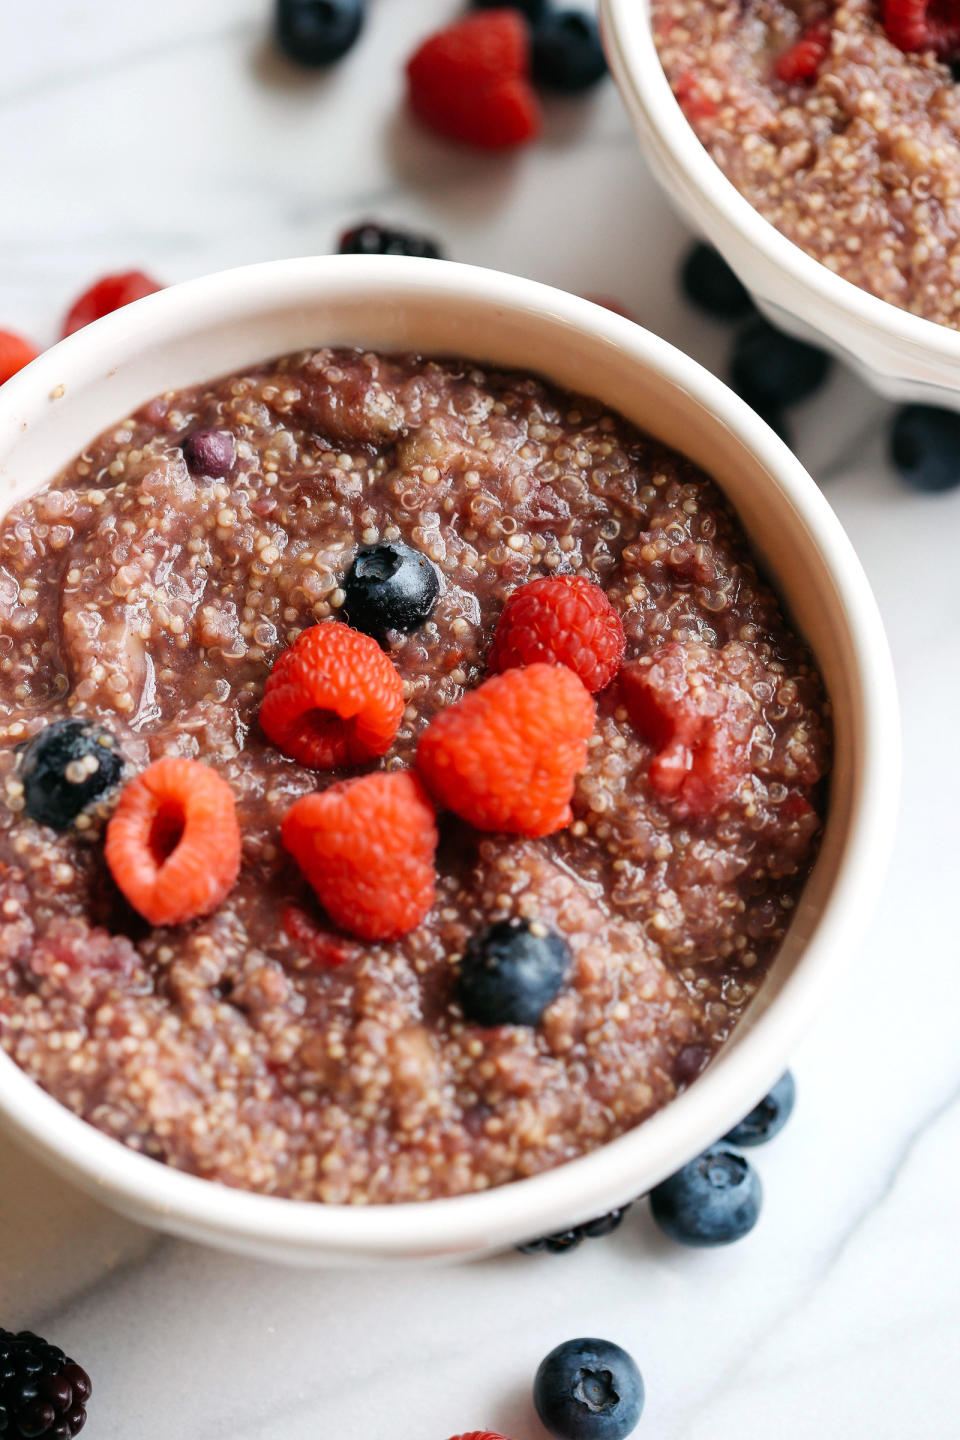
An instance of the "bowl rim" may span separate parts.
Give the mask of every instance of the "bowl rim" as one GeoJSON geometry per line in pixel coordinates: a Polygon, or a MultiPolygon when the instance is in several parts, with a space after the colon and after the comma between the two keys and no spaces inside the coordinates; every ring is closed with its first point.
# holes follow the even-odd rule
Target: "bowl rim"
{"type": "Polygon", "coordinates": [[[630,1174],[651,1167],[636,1157],[655,1149],[660,1179],[718,1137],[701,1100],[706,1082],[717,1094],[712,1108],[734,1119],[769,1089],[855,947],[881,889],[896,823],[900,761],[897,696],[892,663],[878,607],[853,546],[824,496],[788,448],[747,405],[698,363],[637,324],[584,299],[523,278],[451,262],[389,257],[329,256],[274,261],[215,273],[155,293],[79,331],[47,351],[0,389],[0,475],[4,472],[6,437],[11,437],[63,387],[99,382],[110,373],[110,357],[176,340],[245,317],[265,316],[278,306],[311,303],[352,288],[366,297],[428,296],[553,321],[611,345],[629,367],[656,372],[688,396],[750,451],[784,494],[816,543],[850,633],[861,681],[862,763],[840,864],[826,905],[781,996],[756,1020],[734,1054],[718,1058],[706,1076],[646,1122],[610,1143],[552,1170],[479,1193],[427,1201],[363,1206],[300,1202],[230,1188],[145,1157],[99,1131],[50,1097],[0,1050],[0,1120],[48,1163],[106,1201],[148,1223],[224,1246],[287,1258],[344,1256],[359,1259],[478,1253],[568,1225],[573,1209],[583,1220],[632,1197],[630,1174]]]}
{"type": "Polygon", "coordinates": [[[697,136],[674,95],[659,58],[650,23],[649,0],[598,0],[605,43],[613,72],[621,86],[629,90],[661,145],[697,192],[698,198],[768,262],[815,298],[860,323],[884,332],[889,340],[910,347],[919,347],[927,357],[960,362],[960,331],[922,317],[881,298],[836,273],[783,234],[745,198],[717,164],[697,136]]]}

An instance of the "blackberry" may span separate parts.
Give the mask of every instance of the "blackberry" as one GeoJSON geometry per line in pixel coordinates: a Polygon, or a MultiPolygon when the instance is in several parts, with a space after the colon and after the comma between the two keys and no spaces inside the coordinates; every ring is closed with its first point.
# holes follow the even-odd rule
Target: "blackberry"
{"type": "Polygon", "coordinates": [[[518,1251],[525,1254],[550,1253],[563,1253],[579,1246],[585,1239],[600,1238],[610,1234],[619,1228],[624,1216],[631,1207],[629,1203],[595,1219],[557,1233],[517,1246],[518,1251]]]}
{"type": "Polygon", "coordinates": [[[29,1331],[15,1333],[0,1329],[0,1437],[4,1440],[69,1440],[80,1432],[86,1420],[86,1405],[91,1393],[91,1382],[86,1372],[59,1349],[29,1331]]]}
{"type": "Polygon", "coordinates": [[[113,736],[104,727],[77,719],[68,719],[50,723],[27,741],[21,752],[19,776],[24,788],[24,809],[31,819],[61,831],[68,829],[82,811],[118,782],[124,767],[124,759],[113,736]]]}

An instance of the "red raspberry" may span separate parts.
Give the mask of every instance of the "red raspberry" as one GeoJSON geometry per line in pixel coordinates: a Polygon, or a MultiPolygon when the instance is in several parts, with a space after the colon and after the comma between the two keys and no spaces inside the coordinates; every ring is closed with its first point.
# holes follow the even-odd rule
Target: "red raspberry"
{"type": "Polygon", "coordinates": [[[831,28],[826,22],[809,27],[788,51],[782,54],[776,62],[775,71],[778,78],[788,84],[806,84],[814,80],[823,62],[830,53],[831,45],[831,28]]]}
{"type": "Polygon", "coordinates": [[[505,1437],[498,1432],[482,1431],[475,1431],[462,1434],[458,1436],[451,1437],[451,1440],[509,1440],[505,1437]]]}
{"type": "Polygon", "coordinates": [[[288,938],[319,968],[338,968],[360,953],[358,947],[341,935],[332,933],[319,927],[310,915],[298,905],[291,903],[285,906],[282,915],[282,927],[288,938]]]}
{"type": "Polygon", "coordinates": [[[607,686],[621,667],[626,644],[622,622],[599,585],[575,575],[537,578],[513,592],[504,606],[488,657],[488,670],[492,673],[539,662],[565,665],[576,673],[589,691],[596,693],[607,686]]]}
{"type": "Polygon", "coordinates": [[[0,385],[6,381],[38,356],[39,351],[26,340],[14,332],[0,331],[0,385]]]}
{"type": "Polygon", "coordinates": [[[324,791],[304,797],[293,805],[283,820],[282,839],[332,920],[344,930],[364,940],[393,940],[409,932],[422,922],[436,898],[434,859],[438,838],[433,808],[418,778],[410,771],[381,772],[334,784],[324,791]]]}
{"type": "Polygon", "coordinates": [[[115,882],[132,906],[153,926],[177,925],[213,912],[236,883],[241,863],[241,839],[232,791],[216,771],[198,761],[169,756],[155,762],[125,786],[106,831],[105,856],[115,882]]]}
{"type": "Polygon", "coordinates": [[[132,271],[104,276],[79,296],[66,317],[62,333],[65,338],[90,323],[134,301],[164,288],[143,272],[132,271]]]}
{"type": "Polygon", "coordinates": [[[429,127],[450,139],[485,149],[507,149],[529,142],[539,131],[542,119],[539,103],[530,83],[530,37],[528,25],[514,9],[487,10],[468,16],[427,39],[406,64],[410,102],[415,114],[429,127]]]}
{"type": "Polygon", "coordinates": [[[882,0],[882,22],[888,38],[903,52],[918,52],[932,50],[941,60],[948,61],[960,55],[960,9],[955,0],[882,0]]]}
{"type": "Polygon", "coordinates": [[[435,717],[420,740],[416,760],[427,786],[439,802],[479,829],[534,836],[548,835],[570,824],[574,777],[584,766],[596,711],[589,693],[572,670],[560,665],[535,664],[494,676],[435,717]]]}
{"type": "Polygon", "coordinates": [[[387,752],[396,734],[404,709],[402,683],[397,669],[375,640],[341,622],[328,621],[305,630],[294,644],[280,654],[266,683],[259,718],[264,733],[288,756],[313,769],[332,769],[363,762],[387,752]]]}
{"type": "Polygon", "coordinates": [[[700,816],[711,814],[732,797],[749,770],[749,746],[755,716],[749,695],[735,687],[721,672],[721,653],[704,645],[671,643],[621,671],[621,683],[629,716],[641,734],[657,751],[649,765],[648,778],[653,793],[662,801],[673,803],[679,815],[700,816]]]}
{"type": "Polygon", "coordinates": [[[717,112],[716,102],[704,90],[698,77],[691,71],[684,71],[678,76],[673,84],[674,95],[687,118],[692,124],[700,120],[713,118],[717,112]]]}

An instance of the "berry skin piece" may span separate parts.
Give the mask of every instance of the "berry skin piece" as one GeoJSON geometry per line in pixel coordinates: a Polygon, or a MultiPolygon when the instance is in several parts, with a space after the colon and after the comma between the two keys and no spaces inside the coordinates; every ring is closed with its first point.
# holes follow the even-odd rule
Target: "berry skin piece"
{"type": "Polygon", "coordinates": [[[276,0],[275,31],[278,46],[293,62],[306,67],[322,67],[338,61],[351,49],[359,37],[366,17],[366,0],[276,0]]]}
{"type": "Polygon", "coordinates": [[[153,926],[175,926],[209,914],[218,908],[237,880],[241,861],[241,839],[233,794],[228,784],[211,767],[187,758],[167,756],[153,763],[125,786],[106,831],[105,856],[115,882],[132,906],[153,926]]]}
{"type": "Polygon", "coordinates": [[[0,1432],[5,1440],[69,1440],[80,1433],[86,1421],[86,1404],[92,1393],[90,1378],[82,1367],[66,1357],[63,1351],[28,1331],[15,1333],[0,1329],[0,1432]]]}
{"type": "Polygon", "coordinates": [[[718,251],[704,243],[697,243],[687,254],[681,270],[681,285],[686,298],[701,311],[719,320],[732,321],[744,318],[753,310],[753,303],[748,291],[718,251]]]}
{"type": "Polygon", "coordinates": [[[214,479],[223,479],[233,470],[236,460],[236,448],[234,436],[228,431],[206,428],[193,431],[185,440],[182,447],[184,459],[192,476],[214,479]]]}
{"type": "Polygon", "coordinates": [[[39,352],[30,342],[14,332],[0,330],[0,384],[4,383],[38,356],[39,352]]]}
{"type": "Polygon", "coordinates": [[[605,1237],[618,1229],[625,1215],[632,1206],[628,1204],[614,1210],[603,1216],[570,1229],[517,1246],[518,1251],[525,1254],[550,1253],[564,1253],[579,1246],[584,1240],[605,1237]]]}
{"type": "Polygon", "coordinates": [[[826,352],[782,332],[759,317],[740,332],[736,338],[731,367],[731,383],[736,392],[762,414],[767,410],[798,403],[813,394],[825,382],[831,366],[831,358],[826,352]]]}
{"type": "Polygon", "coordinates": [[[435,853],[438,840],[434,810],[418,778],[408,770],[376,773],[332,785],[325,791],[303,797],[288,810],[281,829],[283,842],[334,923],[352,935],[368,941],[394,941],[417,927],[428,913],[435,899],[435,853]]]}
{"type": "Polygon", "coordinates": [[[950,491],[960,485],[960,414],[934,407],[913,404],[901,408],[896,415],[890,436],[890,452],[892,461],[903,481],[913,489],[933,493],[950,491]]]}
{"type": "Polygon", "coordinates": [[[541,129],[542,119],[539,103],[530,83],[530,33],[528,23],[514,9],[500,8],[474,13],[428,38],[407,63],[408,94],[413,111],[426,126],[449,139],[481,149],[511,149],[531,141],[541,129]]]}
{"type": "Polygon", "coordinates": [[[571,94],[581,93],[592,88],[608,74],[608,68],[597,22],[594,16],[582,10],[567,9],[548,14],[534,29],[532,44],[532,65],[535,79],[546,88],[562,93],[571,94]]]}
{"type": "Polygon", "coordinates": [[[785,1127],[793,1112],[796,1096],[795,1080],[789,1069],[780,1079],[766,1097],[738,1124],[724,1138],[724,1142],[740,1147],[753,1147],[765,1144],[776,1136],[785,1127]]]}
{"type": "Polygon", "coordinates": [[[141,298],[158,291],[164,287],[143,272],[131,271],[104,276],[79,296],[65,318],[62,334],[65,338],[90,323],[141,298]]]}
{"type": "Polygon", "coordinates": [[[290,902],[283,909],[281,919],[282,927],[288,939],[319,968],[337,968],[358,956],[359,950],[351,941],[342,935],[323,930],[303,908],[290,902]]]}
{"type": "Polygon", "coordinates": [[[549,931],[543,925],[514,918],[499,922],[470,939],[459,968],[457,996],[465,1017],[469,1022],[488,1027],[508,1024],[537,1026],[545,1010],[559,992],[571,965],[571,951],[563,937],[549,931]]]}
{"type": "Polygon", "coordinates": [[[367,254],[392,255],[438,259],[445,258],[442,248],[428,236],[383,226],[374,221],[366,221],[342,233],[338,243],[338,254],[367,254]]]}
{"type": "Polygon", "coordinates": [[[572,821],[571,802],[576,774],[584,767],[595,718],[594,702],[578,677],[566,667],[536,664],[494,676],[436,716],[420,739],[416,764],[433,798],[478,829],[541,837],[563,828],[572,821]]]}
{"type": "Polygon", "coordinates": [[[652,1216],[665,1234],[679,1243],[694,1247],[712,1247],[735,1242],[750,1232],[758,1220],[762,1203],[762,1188],[758,1175],[746,1159],[724,1143],[712,1147],[651,1191],[652,1216]]]}
{"type": "Polygon", "coordinates": [[[400,542],[385,543],[359,550],[343,583],[345,598],[343,608],[344,616],[354,628],[382,641],[389,630],[410,633],[422,626],[431,617],[440,592],[440,580],[436,569],[422,552],[400,542]]]}
{"type": "Polygon", "coordinates": [[[831,27],[824,23],[808,27],[794,45],[779,57],[775,66],[776,76],[783,82],[793,85],[804,85],[812,83],[831,50],[831,27]]]}
{"type": "Polygon", "coordinates": [[[593,694],[607,687],[622,665],[626,641],[622,623],[602,588],[580,576],[543,576],[524,585],[510,594],[499,620],[487,663],[490,674],[538,662],[567,665],[593,694]]]}
{"type": "Polygon", "coordinates": [[[24,786],[24,808],[27,815],[38,823],[60,831],[68,829],[80,814],[118,782],[124,767],[124,759],[113,736],[102,726],[76,719],[65,719],[48,724],[27,741],[20,753],[19,779],[24,786]]]}
{"type": "Polygon", "coordinates": [[[940,60],[948,62],[960,56],[960,14],[954,5],[940,0],[882,0],[881,11],[883,28],[893,44],[906,53],[932,50],[940,60]]]}
{"type": "Polygon", "coordinates": [[[338,621],[328,621],[306,629],[294,643],[280,654],[266,682],[259,722],[265,734],[287,756],[310,768],[326,770],[358,764],[386,753],[396,735],[404,709],[402,683],[396,667],[372,638],[338,621]]]}
{"type": "Polygon", "coordinates": [[[643,1380],[636,1363],[628,1353],[612,1342],[593,1338],[582,1338],[565,1342],[550,1352],[541,1363],[535,1377],[533,1393],[535,1407],[542,1423],[555,1440],[623,1440],[633,1432],[641,1417],[645,1396],[643,1380]]]}
{"type": "Polygon", "coordinates": [[[733,697],[721,685],[720,654],[703,645],[686,646],[673,642],[621,670],[621,682],[626,709],[641,736],[656,748],[646,773],[651,790],[661,802],[672,805],[680,815],[699,816],[712,814],[734,795],[749,769],[749,736],[752,730],[750,714],[740,712],[733,697]]]}

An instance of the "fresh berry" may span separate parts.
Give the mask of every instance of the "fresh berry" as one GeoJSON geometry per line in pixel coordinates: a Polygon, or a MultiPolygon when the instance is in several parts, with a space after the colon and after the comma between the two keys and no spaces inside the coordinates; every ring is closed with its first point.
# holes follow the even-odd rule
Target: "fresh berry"
{"type": "Polygon", "coordinates": [[[283,910],[281,920],[283,930],[287,937],[311,963],[321,969],[338,968],[359,954],[358,947],[342,935],[321,928],[305,910],[293,903],[288,903],[283,910]]]}
{"type": "Polygon", "coordinates": [[[739,333],[735,342],[731,371],[732,384],[735,391],[758,411],[798,403],[813,394],[825,380],[831,365],[831,358],[822,350],[778,330],[759,316],[739,333]]]}
{"type": "Polygon", "coordinates": [[[533,1399],[540,1421],[555,1440],[622,1440],[633,1432],[641,1417],[645,1397],[642,1376],[632,1357],[618,1345],[601,1339],[581,1338],[558,1345],[540,1364],[534,1382],[533,1399]]]}
{"type": "Polygon", "coordinates": [[[473,0],[473,8],[481,10],[500,9],[506,5],[522,14],[531,24],[537,23],[546,16],[553,0],[473,0]]]}
{"type": "Polygon", "coordinates": [[[18,778],[24,787],[24,807],[27,815],[36,822],[61,831],[70,827],[79,814],[118,782],[124,767],[124,760],[112,735],[101,726],[75,719],[65,719],[48,724],[31,738],[22,748],[18,778]]]}
{"type": "Polygon", "coordinates": [[[539,104],[530,82],[530,30],[524,18],[513,9],[499,8],[470,15],[427,39],[407,63],[409,97],[414,112],[424,124],[448,138],[483,149],[509,149],[529,142],[539,131],[542,119],[539,104]]]}
{"type": "Polygon", "coordinates": [[[366,12],[366,0],[276,0],[275,31],[278,45],[292,61],[303,66],[322,67],[341,59],[357,41],[364,24],[366,12]]]}
{"type": "Polygon", "coordinates": [[[960,56],[960,11],[951,0],[881,0],[882,23],[888,38],[903,52],[933,51],[940,59],[948,62],[960,56]]]}
{"type": "Polygon", "coordinates": [[[107,863],[117,885],[134,909],[153,926],[176,926],[216,910],[237,881],[241,859],[241,839],[233,794],[228,784],[209,766],[183,757],[166,756],[155,762],[125,786],[107,828],[105,850],[107,863]]]}
{"type": "Polygon", "coordinates": [[[498,1432],[482,1431],[474,1431],[451,1437],[450,1440],[509,1440],[505,1437],[498,1432]]]}
{"type": "Polygon", "coordinates": [[[717,103],[704,86],[700,77],[694,71],[684,71],[678,75],[673,83],[674,95],[685,116],[692,124],[715,117],[717,112],[717,103]]]}
{"type": "Polygon", "coordinates": [[[775,67],[775,73],[780,80],[790,85],[802,85],[811,83],[816,77],[824,61],[830,53],[832,32],[829,24],[819,23],[806,29],[792,47],[778,57],[775,67]]]}
{"type": "Polygon", "coordinates": [[[745,1158],[722,1143],[712,1147],[651,1191],[651,1212],[659,1227],[673,1240],[693,1247],[710,1247],[734,1242],[742,1238],[753,1229],[759,1217],[762,1200],[762,1189],[759,1177],[745,1158]]]}
{"type": "Polygon", "coordinates": [[[236,460],[236,447],[234,437],[229,431],[206,428],[191,432],[183,443],[183,453],[188,469],[193,476],[214,479],[223,479],[233,470],[236,460]]]}
{"type": "Polygon", "coordinates": [[[960,485],[960,413],[923,405],[912,404],[904,407],[897,414],[891,431],[890,448],[891,458],[902,479],[914,489],[929,492],[949,491],[960,485]]]}
{"type": "Polygon", "coordinates": [[[434,857],[438,840],[434,810],[418,778],[410,771],[379,772],[337,784],[297,801],[283,818],[282,840],[334,923],[347,932],[364,940],[393,940],[412,931],[425,918],[435,899],[434,857]]]}
{"type": "Polygon", "coordinates": [[[32,344],[14,332],[0,330],[0,384],[2,384],[36,358],[39,352],[32,344]]]}
{"type": "Polygon", "coordinates": [[[532,65],[535,79],[545,87],[563,93],[580,93],[593,87],[609,72],[597,22],[594,16],[582,10],[566,9],[549,14],[534,28],[532,44],[532,65]]]}
{"type": "Polygon", "coordinates": [[[622,622],[600,586],[576,575],[539,577],[511,593],[501,614],[487,662],[490,674],[539,662],[565,665],[576,673],[589,691],[595,693],[608,686],[621,667],[626,643],[622,622]]]}
{"type": "Polygon", "coordinates": [[[765,1144],[782,1130],[790,1118],[794,1108],[796,1096],[795,1080],[789,1069],[780,1079],[766,1097],[738,1124],[724,1137],[724,1141],[739,1147],[752,1147],[765,1144]]]}
{"type": "Polygon", "coordinates": [[[546,1252],[553,1253],[563,1253],[579,1246],[585,1239],[600,1238],[607,1236],[619,1228],[624,1216],[631,1207],[627,1204],[599,1218],[564,1231],[532,1241],[516,1247],[521,1253],[530,1254],[546,1252]]]}
{"type": "Polygon", "coordinates": [[[104,276],[83,293],[75,302],[67,315],[62,332],[65,337],[110,313],[163,288],[149,276],[140,271],[131,271],[104,276]]]}
{"type": "Polygon", "coordinates": [[[409,634],[421,626],[431,617],[440,592],[440,582],[437,570],[422,552],[400,542],[379,544],[359,550],[343,583],[344,596],[343,614],[353,627],[381,641],[390,630],[409,634]]]}
{"type": "Polygon", "coordinates": [[[82,1430],[86,1420],[86,1404],[92,1392],[91,1382],[85,1370],[65,1356],[64,1352],[29,1331],[15,1333],[0,1329],[0,1435],[5,1440],[70,1440],[82,1430]]]}
{"type": "Polygon", "coordinates": [[[646,773],[652,793],[662,802],[673,805],[679,814],[697,816],[712,814],[734,795],[749,769],[749,746],[755,719],[749,697],[732,686],[723,670],[721,653],[704,645],[671,642],[639,661],[625,667],[621,673],[623,695],[630,719],[655,752],[646,773]]]}
{"type": "Polygon", "coordinates": [[[471,937],[459,967],[457,997],[467,1021],[487,1027],[510,1024],[536,1026],[545,1010],[560,990],[571,964],[571,952],[565,939],[539,923],[514,918],[496,923],[478,935],[471,937]]]}
{"type": "Polygon", "coordinates": [[[479,829],[534,836],[548,835],[570,824],[575,775],[583,768],[595,718],[594,702],[578,677],[566,667],[536,664],[494,676],[435,717],[418,743],[417,766],[436,800],[479,829]]]}
{"type": "Polygon", "coordinates": [[[324,770],[357,764],[386,753],[396,735],[404,709],[402,681],[396,667],[372,638],[341,622],[328,621],[306,629],[292,646],[282,652],[267,679],[260,711],[260,724],[267,737],[291,758],[310,768],[324,770]]]}
{"type": "Polygon", "coordinates": [[[719,252],[709,245],[699,242],[687,253],[681,272],[681,284],[686,297],[703,312],[719,320],[732,321],[745,317],[753,309],[753,303],[747,290],[719,252]]]}
{"type": "Polygon", "coordinates": [[[439,259],[444,257],[441,247],[428,236],[383,226],[375,222],[367,221],[344,232],[339,239],[338,248],[339,254],[389,255],[439,259]]]}

